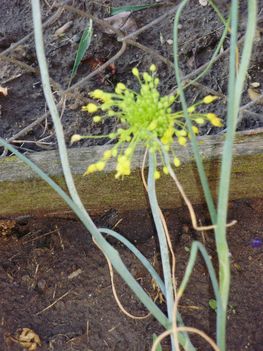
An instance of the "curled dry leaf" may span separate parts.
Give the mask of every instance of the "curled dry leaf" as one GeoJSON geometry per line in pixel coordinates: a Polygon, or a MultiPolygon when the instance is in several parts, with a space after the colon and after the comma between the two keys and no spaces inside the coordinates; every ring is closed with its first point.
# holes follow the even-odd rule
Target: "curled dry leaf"
{"type": "Polygon", "coordinates": [[[251,83],[248,89],[248,95],[251,101],[256,101],[257,104],[263,105],[263,95],[260,90],[260,83],[256,82],[252,82],[254,83],[251,83]]]}
{"type": "Polygon", "coordinates": [[[33,351],[37,350],[38,346],[41,346],[41,342],[39,337],[32,329],[28,328],[24,328],[19,330],[18,329],[18,334],[17,339],[18,343],[25,349],[29,351],[33,351]]]}
{"type": "Polygon", "coordinates": [[[1,86],[0,87],[0,94],[4,95],[5,96],[9,95],[8,94],[8,89],[1,86]]]}
{"type": "MultiPolygon", "coordinates": [[[[114,28],[123,32],[126,34],[130,34],[132,33],[138,29],[137,25],[133,17],[130,16],[131,12],[129,11],[125,11],[127,12],[122,12],[110,17],[104,18],[104,20],[114,28]]],[[[102,31],[105,33],[110,34],[114,34],[113,30],[107,28],[103,28],[102,31]]]]}
{"type": "Polygon", "coordinates": [[[58,37],[61,36],[73,25],[73,21],[70,21],[66,23],[62,26],[56,30],[54,36],[58,37]]]}
{"type": "Polygon", "coordinates": [[[4,236],[5,237],[9,236],[12,232],[16,225],[16,221],[14,220],[0,220],[0,236],[4,236]]]}

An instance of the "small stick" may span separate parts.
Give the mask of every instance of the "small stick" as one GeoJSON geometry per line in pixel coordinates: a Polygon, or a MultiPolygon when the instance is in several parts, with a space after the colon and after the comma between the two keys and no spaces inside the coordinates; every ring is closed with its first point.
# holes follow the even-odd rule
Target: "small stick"
{"type": "Polygon", "coordinates": [[[70,290],[68,291],[57,299],[51,304],[47,306],[47,307],[40,311],[35,314],[35,315],[39,315],[53,307],[57,302],[61,300],[69,294],[72,290],[70,290]]]}

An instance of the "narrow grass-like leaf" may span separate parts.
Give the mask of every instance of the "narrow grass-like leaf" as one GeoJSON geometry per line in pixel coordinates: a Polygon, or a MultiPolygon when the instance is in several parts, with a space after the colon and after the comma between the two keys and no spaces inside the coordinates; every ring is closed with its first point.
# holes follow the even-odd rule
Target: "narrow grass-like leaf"
{"type": "Polygon", "coordinates": [[[215,206],[214,202],[205,171],[201,155],[195,135],[192,130],[192,124],[188,114],[188,108],[184,91],[179,64],[179,51],[178,34],[179,22],[181,14],[184,8],[187,4],[189,0],[182,0],[178,8],[174,21],[173,35],[174,47],[173,45],[174,59],[175,73],[178,90],[183,111],[189,131],[191,139],[192,148],[200,179],[206,201],[210,215],[212,223],[215,224],[217,215],[215,206]]]}
{"type": "Polygon", "coordinates": [[[111,16],[116,15],[123,12],[134,12],[144,10],[149,8],[156,7],[162,5],[161,3],[157,3],[159,4],[154,4],[136,5],[129,5],[117,7],[112,7],[111,10],[111,16]]]}
{"type": "Polygon", "coordinates": [[[107,234],[113,237],[118,240],[128,248],[140,261],[148,271],[157,284],[164,296],[165,292],[165,289],[164,284],[160,277],[153,267],[144,255],[128,240],[124,237],[118,233],[110,229],[106,228],[98,228],[99,231],[104,234],[107,234]]]}
{"type": "Polygon", "coordinates": [[[76,55],[75,60],[72,71],[71,76],[71,80],[75,75],[80,64],[86,52],[90,45],[92,37],[93,29],[93,27],[92,20],[90,19],[88,27],[85,29],[82,35],[79,45],[76,55]]]}
{"type": "MultiPolygon", "coordinates": [[[[157,347],[156,346],[156,351],[162,351],[162,347],[159,343],[157,347]]],[[[154,343],[157,338],[157,335],[155,334],[153,334],[153,341],[154,343]]]]}

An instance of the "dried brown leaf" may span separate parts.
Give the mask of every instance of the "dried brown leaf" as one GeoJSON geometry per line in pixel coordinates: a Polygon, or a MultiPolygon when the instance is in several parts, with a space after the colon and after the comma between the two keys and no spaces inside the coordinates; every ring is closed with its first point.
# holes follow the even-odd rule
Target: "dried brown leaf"
{"type": "Polygon", "coordinates": [[[41,346],[41,342],[39,337],[32,329],[28,328],[23,328],[18,331],[19,333],[17,339],[18,343],[25,349],[29,351],[33,351],[37,350],[38,346],[41,346]]]}
{"type": "MultiPolygon", "coordinates": [[[[125,33],[125,34],[129,34],[132,33],[138,29],[137,25],[134,19],[131,15],[131,11],[125,11],[127,12],[122,12],[110,17],[104,18],[104,21],[111,25],[114,29],[119,30],[125,33]]],[[[102,31],[105,33],[110,34],[114,34],[113,30],[107,28],[103,28],[102,31]]]]}
{"type": "Polygon", "coordinates": [[[251,101],[256,101],[256,105],[257,104],[263,105],[263,96],[260,91],[261,90],[257,89],[250,85],[250,86],[247,91],[248,93],[248,95],[251,101]]]}
{"type": "Polygon", "coordinates": [[[70,21],[66,23],[62,26],[56,30],[54,36],[58,37],[61,36],[73,25],[73,21],[70,21]]]}
{"type": "Polygon", "coordinates": [[[5,87],[0,86],[0,94],[4,95],[5,96],[9,95],[8,94],[8,88],[3,88],[5,87]]]}

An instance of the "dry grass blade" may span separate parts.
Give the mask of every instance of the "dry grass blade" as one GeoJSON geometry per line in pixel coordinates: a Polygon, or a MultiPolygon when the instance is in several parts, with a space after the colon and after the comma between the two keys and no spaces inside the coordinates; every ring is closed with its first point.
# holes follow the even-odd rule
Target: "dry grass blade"
{"type": "Polygon", "coordinates": [[[157,3],[159,4],[154,4],[136,5],[131,5],[116,7],[112,7],[111,10],[111,16],[116,15],[123,12],[132,12],[144,10],[149,8],[156,7],[162,5],[161,3],[157,3]]]}

